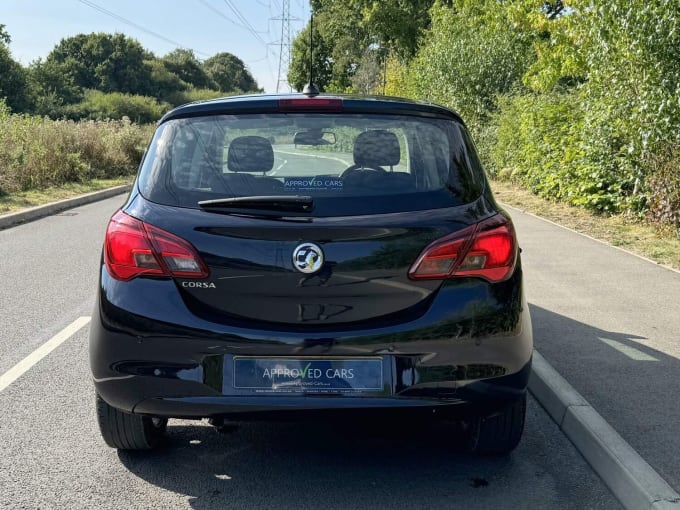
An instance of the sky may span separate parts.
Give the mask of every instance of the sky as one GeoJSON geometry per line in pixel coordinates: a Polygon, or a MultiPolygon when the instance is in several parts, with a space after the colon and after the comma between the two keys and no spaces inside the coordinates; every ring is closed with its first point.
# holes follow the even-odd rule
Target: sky
{"type": "MultiPolygon", "coordinates": [[[[230,52],[243,60],[259,84],[267,92],[276,92],[281,34],[282,0],[4,0],[0,0],[0,22],[11,37],[10,49],[14,59],[25,65],[38,58],[45,58],[61,39],[82,33],[103,32],[111,33],[120,32],[139,41],[145,48],[160,56],[180,47],[193,50],[197,57],[202,60],[220,52],[230,52]],[[96,8],[102,8],[110,13],[102,12],[96,8]]],[[[310,15],[308,0],[290,0],[291,38],[304,27],[310,15]]],[[[288,92],[287,85],[281,83],[280,92],[288,92]]]]}

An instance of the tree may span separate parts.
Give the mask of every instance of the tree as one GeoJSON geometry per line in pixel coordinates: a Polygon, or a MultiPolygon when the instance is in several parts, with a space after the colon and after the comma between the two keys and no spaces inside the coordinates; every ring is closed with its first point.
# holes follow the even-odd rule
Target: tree
{"type": "Polygon", "coordinates": [[[382,64],[384,56],[381,51],[381,48],[374,46],[367,48],[360,62],[357,70],[352,78],[352,86],[358,93],[366,95],[376,93],[381,89],[383,82],[383,68],[382,64]]]}
{"type": "Polygon", "coordinates": [[[34,113],[55,118],[60,117],[63,111],[63,106],[81,101],[83,97],[83,89],[77,85],[69,67],[53,61],[45,62],[39,59],[30,64],[28,71],[29,82],[32,95],[35,99],[34,106],[34,113]]]}
{"type": "Polygon", "coordinates": [[[222,52],[215,55],[204,61],[203,68],[213,83],[215,83],[221,92],[230,92],[234,91],[251,92],[257,91],[259,87],[257,83],[241,59],[230,53],[226,52],[222,52]]]}
{"type": "Polygon", "coordinates": [[[371,38],[376,39],[382,47],[388,48],[401,58],[409,60],[416,52],[421,35],[431,25],[430,8],[434,5],[434,0],[384,0],[377,2],[370,0],[354,0],[362,5],[363,20],[362,25],[371,38]]]}
{"type": "Polygon", "coordinates": [[[412,92],[418,97],[430,99],[455,108],[471,123],[486,121],[494,110],[497,95],[507,92],[517,85],[535,57],[532,47],[532,38],[514,27],[509,18],[510,10],[496,0],[455,0],[450,7],[438,4],[431,9],[432,25],[423,38],[421,46],[409,70],[412,92]]]}
{"type": "Polygon", "coordinates": [[[4,25],[0,24],[0,99],[5,98],[6,104],[14,111],[22,112],[30,108],[31,104],[31,98],[27,84],[27,74],[25,69],[17,62],[12,57],[7,45],[11,40],[9,34],[4,30],[4,25]]]}
{"type": "Polygon", "coordinates": [[[0,44],[9,45],[11,41],[11,38],[8,32],[6,32],[4,24],[0,24],[0,44]]]}
{"type": "Polygon", "coordinates": [[[193,51],[188,49],[179,48],[163,56],[161,60],[167,69],[178,76],[181,80],[190,85],[197,88],[215,88],[215,84],[210,78],[198,58],[194,55],[193,51]]]}
{"type": "Polygon", "coordinates": [[[151,56],[137,41],[122,34],[91,33],[93,34],[81,34],[61,40],[46,58],[46,63],[60,65],[73,77],[76,85],[84,89],[95,89],[106,92],[118,92],[136,94],[146,94],[150,87],[150,70],[143,62],[151,56]]]}
{"type": "Polygon", "coordinates": [[[144,62],[146,66],[150,69],[150,82],[149,95],[159,100],[166,101],[173,95],[180,91],[185,90],[190,86],[180,79],[175,73],[170,71],[166,66],[163,61],[157,58],[152,58],[144,62]]]}
{"type": "MultiPolygon", "coordinates": [[[[310,43],[309,45],[310,27],[309,22],[306,27],[297,35],[293,42],[291,56],[292,56],[287,78],[290,85],[297,91],[302,91],[304,87],[309,81],[310,43]]],[[[333,78],[333,66],[330,47],[315,26],[314,29],[314,46],[312,67],[313,79],[314,83],[319,87],[321,91],[327,91],[333,78]]]]}

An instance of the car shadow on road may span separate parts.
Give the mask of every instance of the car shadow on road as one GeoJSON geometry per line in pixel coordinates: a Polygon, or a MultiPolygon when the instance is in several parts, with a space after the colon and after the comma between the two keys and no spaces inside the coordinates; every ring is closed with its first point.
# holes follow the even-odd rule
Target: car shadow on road
{"type": "Polygon", "coordinates": [[[535,347],[546,359],[667,481],[676,488],[680,488],[680,472],[677,461],[680,450],[680,437],[677,433],[677,425],[680,421],[680,407],[677,399],[680,394],[680,359],[672,355],[678,338],[663,338],[663,326],[659,325],[659,336],[651,339],[632,331],[610,331],[596,327],[534,305],[530,305],[533,324],[535,347]],[[670,354],[651,347],[652,343],[659,345],[667,344],[670,354]]]}
{"type": "Polygon", "coordinates": [[[117,452],[121,463],[133,474],[151,484],[186,497],[188,506],[197,509],[220,508],[454,508],[616,508],[615,502],[597,477],[534,400],[529,399],[525,435],[517,450],[507,457],[477,457],[461,453],[452,426],[446,423],[416,423],[412,421],[327,421],[241,424],[231,433],[223,434],[202,422],[170,421],[167,443],[159,450],[151,452],[117,452]]]}
{"type": "MultiPolygon", "coordinates": [[[[470,465],[471,457],[461,453],[453,437],[451,425],[383,422],[329,422],[316,420],[312,422],[241,423],[232,432],[222,433],[204,423],[178,421],[170,424],[167,444],[160,451],[149,453],[119,453],[120,460],[130,471],[154,484],[189,496],[190,506],[199,509],[221,507],[248,508],[332,507],[337,508],[356,508],[395,503],[403,496],[402,506],[418,494],[423,495],[423,487],[451,495],[460,489],[472,491],[487,486],[497,473],[507,471],[514,462],[512,457],[487,459],[470,465]]],[[[415,506],[417,499],[412,499],[410,506],[415,506]]]]}

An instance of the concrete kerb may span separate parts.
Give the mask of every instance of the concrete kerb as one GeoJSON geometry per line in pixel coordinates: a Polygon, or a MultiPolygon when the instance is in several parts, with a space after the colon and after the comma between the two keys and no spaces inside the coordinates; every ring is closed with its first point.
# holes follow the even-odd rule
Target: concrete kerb
{"type": "Polygon", "coordinates": [[[530,379],[529,389],[559,427],[575,446],[624,507],[631,510],[680,510],[680,496],[601,416],[538,352],[534,351],[532,375],[530,379]]]}
{"type": "Polygon", "coordinates": [[[0,215],[0,230],[8,228],[24,223],[32,221],[61,212],[65,210],[102,200],[121,194],[129,192],[132,185],[122,185],[81,195],[39,206],[33,207],[8,214],[0,215]]]}

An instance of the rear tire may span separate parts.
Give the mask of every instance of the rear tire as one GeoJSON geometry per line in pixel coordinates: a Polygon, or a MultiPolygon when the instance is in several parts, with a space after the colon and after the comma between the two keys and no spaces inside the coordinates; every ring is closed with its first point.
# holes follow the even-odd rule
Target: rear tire
{"type": "Polygon", "coordinates": [[[526,409],[526,394],[519,399],[491,416],[473,418],[466,423],[467,427],[466,448],[467,452],[483,455],[506,455],[516,448],[521,438],[524,428],[526,409]]]}
{"type": "Polygon", "coordinates": [[[101,435],[108,446],[122,450],[147,450],[155,448],[163,439],[167,425],[167,419],[131,414],[112,407],[97,394],[96,401],[97,417],[101,435]]]}

